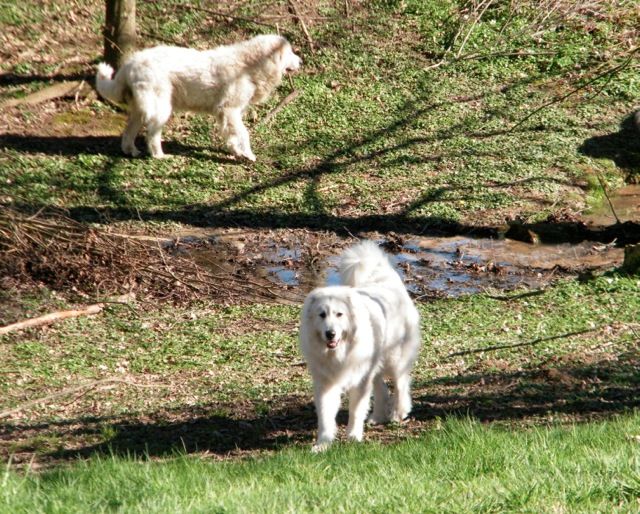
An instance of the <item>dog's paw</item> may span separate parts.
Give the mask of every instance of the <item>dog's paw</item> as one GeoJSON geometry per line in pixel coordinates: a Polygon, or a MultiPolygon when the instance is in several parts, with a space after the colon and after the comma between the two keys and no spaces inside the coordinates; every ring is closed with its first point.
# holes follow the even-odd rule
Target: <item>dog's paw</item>
{"type": "Polygon", "coordinates": [[[317,442],[312,446],[311,451],[311,452],[315,454],[320,453],[325,451],[330,447],[331,443],[329,442],[317,442]]]}
{"type": "Polygon", "coordinates": [[[256,157],[251,151],[244,153],[237,156],[243,159],[251,162],[255,162],[256,161],[256,157]]]}
{"type": "Polygon", "coordinates": [[[408,418],[409,414],[407,411],[407,413],[399,412],[393,412],[390,417],[390,422],[400,424],[404,423],[408,418]]]}
{"type": "Polygon", "coordinates": [[[124,146],[123,145],[122,150],[124,154],[132,157],[136,157],[140,156],[141,153],[136,146],[124,146]]]}
{"type": "Polygon", "coordinates": [[[347,439],[352,442],[362,442],[363,438],[363,433],[361,432],[355,432],[347,434],[347,439]]]}
{"type": "Polygon", "coordinates": [[[367,423],[371,425],[378,425],[388,423],[389,419],[388,415],[372,414],[367,418],[367,423]]]}

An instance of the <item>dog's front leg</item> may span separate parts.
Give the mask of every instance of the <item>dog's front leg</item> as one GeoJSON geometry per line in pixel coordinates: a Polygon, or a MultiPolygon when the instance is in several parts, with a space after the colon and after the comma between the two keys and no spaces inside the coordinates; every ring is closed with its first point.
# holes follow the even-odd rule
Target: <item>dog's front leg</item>
{"type": "Polygon", "coordinates": [[[411,410],[411,380],[408,372],[400,373],[395,378],[395,391],[393,397],[393,404],[391,416],[391,420],[395,422],[401,422],[408,416],[411,410]]]}
{"type": "Polygon", "coordinates": [[[317,440],[311,451],[317,452],[325,450],[331,444],[335,437],[337,430],[336,418],[341,402],[341,388],[335,385],[329,387],[321,385],[317,387],[315,395],[315,400],[318,422],[318,429],[317,440]]]}
{"type": "Polygon", "coordinates": [[[387,422],[389,419],[389,393],[388,388],[384,381],[383,373],[379,373],[374,379],[373,386],[374,404],[373,411],[369,417],[369,422],[373,424],[381,424],[387,422]]]}
{"type": "Polygon", "coordinates": [[[365,379],[364,383],[354,387],[349,390],[349,419],[347,429],[347,437],[352,440],[359,441],[363,439],[364,424],[369,408],[369,404],[372,387],[370,379],[365,379]]]}
{"type": "Polygon", "coordinates": [[[251,161],[255,161],[257,156],[251,151],[249,133],[242,120],[242,110],[237,108],[228,108],[223,111],[223,118],[222,126],[224,127],[223,134],[226,140],[226,143],[230,149],[236,156],[245,158],[251,161]]]}

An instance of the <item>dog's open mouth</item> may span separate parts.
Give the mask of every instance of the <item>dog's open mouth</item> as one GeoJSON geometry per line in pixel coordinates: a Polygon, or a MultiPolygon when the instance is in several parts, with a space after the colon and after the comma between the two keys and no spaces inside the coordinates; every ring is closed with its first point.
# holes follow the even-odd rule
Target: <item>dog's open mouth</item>
{"type": "Polygon", "coordinates": [[[338,340],[328,340],[326,343],[327,348],[331,349],[335,349],[336,348],[338,344],[338,340]]]}

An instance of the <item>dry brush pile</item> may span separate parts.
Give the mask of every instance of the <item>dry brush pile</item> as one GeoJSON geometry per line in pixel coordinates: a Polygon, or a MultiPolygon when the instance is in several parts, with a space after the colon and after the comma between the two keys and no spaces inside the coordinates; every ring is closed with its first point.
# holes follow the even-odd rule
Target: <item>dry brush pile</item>
{"type": "Polygon", "coordinates": [[[88,298],[99,299],[111,295],[134,294],[138,297],[179,302],[208,298],[221,303],[236,303],[254,299],[289,303],[290,301],[276,285],[250,279],[241,267],[230,273],[228,269],[205,269],[189,258],[177,254],[172,249],[173,245],[149,238],[141,240],[131,236],[116,234],[75,221],[59,211],[43,210],[35,214],[26,214],[5,205],[0,211],[0,284],[6,289],[43,285],[53,290],[77,294],[88,298]]]}

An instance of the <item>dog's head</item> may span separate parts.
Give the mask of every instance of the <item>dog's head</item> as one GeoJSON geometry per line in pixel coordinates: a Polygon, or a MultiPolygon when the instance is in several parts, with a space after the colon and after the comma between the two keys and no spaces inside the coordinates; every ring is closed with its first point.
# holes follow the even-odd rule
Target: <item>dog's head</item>
{"type": "Polygon", "coordinates": [[[247,42],[248,48],[250,52],[249,59],[255,61],[255,64],[263,65],[263,60],[265,56],[275,65],[276,71],[280,76],[287,72],[292,72],[300,69],[302,62],[301,58],[295,54],[289,42],[284,37],[277,35],[272,34],[257,36],[247,42]]]}
{"type": "Polygon", "coordinates": [[[279,66],[283,73],[296,71],[300,69],[302,63],[302,59],[296,54],[294,52],[291,46],[288,42],[284,41],[284,43],[278,51],[279,55],[279,66]]]}
{"type": "Polygon", "coordinates": [[[334,350],[352,339],[354,330],[353,315],[353,306],[348,288],[338,286],[320,288],[313,291],[307,298],[303,311],[303,321],[310,332],[314,334],[314,340],[325,346],[328,351],[334,350]]]}

